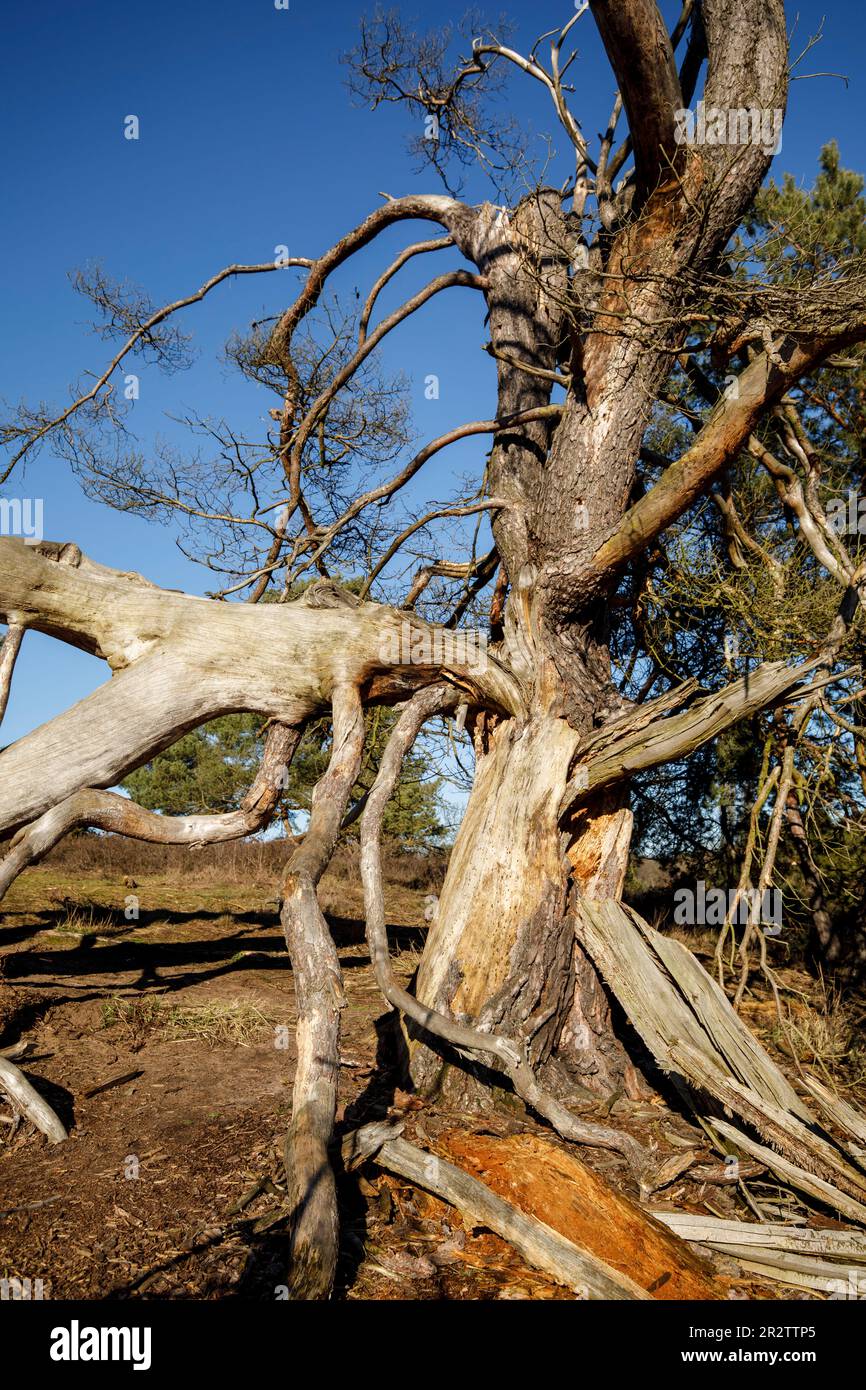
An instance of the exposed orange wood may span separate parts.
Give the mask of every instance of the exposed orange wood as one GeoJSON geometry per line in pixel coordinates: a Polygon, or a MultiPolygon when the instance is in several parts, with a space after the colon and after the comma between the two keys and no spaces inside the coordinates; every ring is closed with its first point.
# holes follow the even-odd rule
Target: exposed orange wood
{"type": "Polygon", "coordinates": [[[549,1140],[528,1133],[503,1139],[453,1130],[440,1137],[446,1155],[519,1209],[538,1218],[564,1236],[627,1275],[658,1300],[725,1300],[730,1282],[720,1277],[683,1241],[679,1239],[626,1196],[616,1191],[576,1156],[549,1140]]]}

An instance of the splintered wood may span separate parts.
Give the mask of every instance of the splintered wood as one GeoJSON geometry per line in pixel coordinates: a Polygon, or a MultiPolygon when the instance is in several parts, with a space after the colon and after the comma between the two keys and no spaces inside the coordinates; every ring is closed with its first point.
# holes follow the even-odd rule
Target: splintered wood
{"type": "MultiPolygon", "coordinates": [[[[560,1143],[528,1132],[505,1138],[454,1130],[439,1135],[435,1155],[418,1150],[386,1125],[369,1125],[355,1136],[344,1154],[349,1168],[375,1154],[377,1164],[444,1198],[460,1210],[468,1227],[482,1225],[508,1239],[527,1261],[587,1297],[710,1300],[730,1297],[733,1285],[710,1264],[714,1252],[735,1260],[746,1273],[842,1298],[832,1291],[860,1285],[866,1272],[866,1237],[863,1233],[803,1231],[780,1225],[714,1220],[678,1212],[651,1213],[620,1193],[560,1143]]],[[[662,936],[617,900],[582,901],[577,910],[576,934],[649,1050],[713,1132],[754,1172],[769,1169],[782,1181],[853,1222],[866,1226],[866,1175],[863,1158],[866,1118],[820,1083],[804,1077],[804,1088],[841,1139],[823,1127],[733,1010],[722,990],[681,943],[662,936]],[[749,1127],[746,1133],[721,1118],[723,1112],[749,1127]],[[756,1142],[754,1131],[771,1146],[756,1142]]],[[[651,1187],[645,1174],[640,1190],[662,1186],[658,1176],[688,1168],[692,1155],[678,1153],[662,1161],[651,1187]]]]}
{"type": "Polygon", "coordinates": [[[846,1132],[842,1142],[819,1122],[734,1011],[723,992],[684,945],[653,930],[638,914],[613,899],[602,902],[580,901],[576,916],[576,933],[652,1055],[719,1133],[735,1146],[770,1167],[783,1181],[861,1225],[866,1223],[866,1178],[861,1147],[866,1120],[819,1083],[807,1081],[807,1089],[830,1123],[846,1132]],[[719,1109],[734,1115],[769,1142],[768,1148],[716,1116],[719,1109]]]}
{"type": "Polygon", "coordinates": [[[718,1252],[735,1258],[744,1269],[789,1285],[816,1290],[834,1297],[860,1297],[866,1286],[866,1234],[848,1231],[795,1228],[777,1224],[748,1222],[711,1218],[684,1212],[657,1211],[658,1220],[687,1240],[700,1242],[718,1252]]]}
{"type": "Polygon", "coordinates": [[[612,898],[603,902],[580,901],[576,924],[577,934],[649,1050],[665,1071],[684,1074],[672,1055],[672,1046],[686,1042],[715,1069],[731,1074],[759,1096],[783,1108],[808,1123],[813,1118],[784,1076],[733,1010],[723,992],[684,945],[655,931],[636,913],[612,898]]]}
{"type": "Polygon", "coordinates": [[[530,1265],[551,1275],[561,1284],[573,1290],[579,1298],[613,1300],[640,1300],[650,1297],[636,1281],[565,1236],[548,1222],[502,1198],[493,1187],[468,1171],[466,1164],[456,1165],[439,1155],[425,1152],[400,1137],[384,1143],[377,1155],[376,1162],[388,1171],[402,1176],[445,1199],[459,1210],[468,1229],[481,1227],[491,1230],[513,1245],[530,1265]]]}

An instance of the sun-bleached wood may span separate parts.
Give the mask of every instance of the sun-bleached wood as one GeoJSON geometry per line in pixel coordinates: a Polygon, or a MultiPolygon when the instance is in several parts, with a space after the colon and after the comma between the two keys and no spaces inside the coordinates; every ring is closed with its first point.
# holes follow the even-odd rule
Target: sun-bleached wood
{"type": "Polygon", "coordinates": [[[356,687],[343,683],[334,690],[332,748],[328,768],[314,789],[308,832],[292,854],[283,886],[282,924],[292,965],[298,1016],[296,1030],[297,1058],[293,1090],[292,1118],[284,1146],[287,1188],[292,1209],[290,1288],[294,1297],[307,1299],[327,1297],[333,1283],[338,1249],[338,1220],[335,1181],[328,1154],[334,1124],[340,1057],[340,1013],[345,1004],[338,951],[317,901],[316,888],[333,852],[348,800],[360,768],[364,742],[363,707],[356,687]]]}
{"type": "Polygon", "coordinates": [[[372,603],[359,604],[333,584],[321,580],[294,603],[254,606],[217,602],[155,587],[138,575],[110,569],[85,558],[75,545],[40,544],[0,538],[0,613],[8,620],[60,638],[106,660],[114,673],[111,680],[64,713],[0,752],[0,834],[31,821],[84,787],[108,788],[190,729],[221,714],[251,710],[292,726],[328,709],[334,685],[343,681],[383,700],[400,699],[444,670],[474,699],[513,712],[522,707],[517,681],[470,636],[427,625],[415,616],[372,603]]]}
{"type": "Polygon", "coordinates": [[[12,1063],[7,1056],[0,1055],[0,1089],[6,1093],[14,1106],[24,1114],[54,1144],[62,1142],[67,1139],[67,1131],[53,1110],[39,1094],[17,1066],[12,1063]]]}

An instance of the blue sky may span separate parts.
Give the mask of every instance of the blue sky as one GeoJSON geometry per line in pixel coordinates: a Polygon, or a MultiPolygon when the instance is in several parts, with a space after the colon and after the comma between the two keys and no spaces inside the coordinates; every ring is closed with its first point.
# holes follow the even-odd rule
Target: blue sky
{"type": "MultiPolygon", "coordinates": [[[[2,396],[63,403],[68,386],[105,362],[105,346],[86,329],[86,304],[70,290],[66,272],[92,260],[144,287],[158,304],[189,292],[226,263],[271,260],[279,243],[298,255],[317,255],[380,202],[379,192],[440,191],[432,174],[415,174],[405,149],[407,113],[389,107],[375,113],[352,106],[338,57],[355,42],[361,5],[345,0],[324,5],[292,0],[287,11],[266,0],[153,0],[147,4],[45,0],[7,7],[4,17],[5,74],[0,96],[4,200],[0,281],[5,329],[0,345],[2,396]],[[123,121],[131,113],[140,119],[140,140],[124,140],[123,121]]],[[[417,435],[427,439],[462,421],[489,416],[494,406],[492,364],[479,350],[486,336],[477,297],[461,290],[436,300],[390,341],[385,363],[411,374],[417,435]],[[429,372],[440,376],[440,400],[425,401],[422,382],[429,372]]],[[[808,55],[800,71],[846,72],[851,82],[821,77],[793,83],[782,150],[773,167],[811,182],[821,144],[836,137],[846,166],[866,170],[862,65],[866,21],[860,0],[840,0],[827,13],[823,42],[808,55]]],[[[143,438],[162,428],[162,411],[189,406],[250,421],[263,408],[216,357],[229,332],[282,307],[295,280],[269,275],[228,284],[184,316],[200,354],[193,369],[168,380],[139,363],[142,397],[135,407],[143,438]]],[[[154,582],[202,593],[214,580],[179,554],[170,530],[116,513],[86,498],[49,447],[4,494],[45,498],[45,536],[78,542],[95,560],[141,571],[154,582]]],[[[7,743],[71,704],[106,678],[103,664],[39,635],[27,634],[2,737],[7,743]]],[[[614,85],[589,15],[579,22],[574,109],[589,134],[604,125],[614,85]]],[[[514,45],[523,48],[572,12],[568,3],[519,3],[506,7],[518,22],[514,45]]],[[[366,287],[412,234],[403,227],[386,235],[345,273],[342,288],[366,287]]],[[[514,112],[541,136],[551,125],[539,86],[523,79],[511,83],[514,112]]],[[[819,26],[825,6],[808,0],[787,7],[798,51],[819,26]]],[[[458,19],[466,6],[446,2],[402,7],[421,26],[458,19]]],[[[487,445],[482,438],[441,457],[436,469],[477,470],[487,445]]],[[[408,267],[393,293],[401,298],[430,275],[429,266],[408,267]]],[[[488,196],[488,188],[469,182],[464,197],[488,196]]],[[[679,12],[679,0],[661,5],[667,18],[679,12]]],[[[424,487],[436,494],[436,472],[424,487]]]]}

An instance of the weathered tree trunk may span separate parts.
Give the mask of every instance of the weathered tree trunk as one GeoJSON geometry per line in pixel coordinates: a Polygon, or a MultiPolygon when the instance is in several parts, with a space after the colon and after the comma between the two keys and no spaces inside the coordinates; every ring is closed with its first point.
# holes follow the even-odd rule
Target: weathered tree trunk
{"type": "MultiPolygon", "coordinates": [[[[559,1035],[556,1054],[586,1088],[608,1095],[621,1087],[629,1096],[636,1097],[643,1091],[632,1058],[620,1040],[615,1028],[610,998],[595,967],[576,937],[574,941],[574,983],[570,1007],[559,1035]]],[[[622,789],[599,794],[592,803],[578,810],[573,828],[574,839],[568,853],[572,877],[572,891],[591,901],[622,897],[634,819],[622,789]]]]}
{"type": "MultiPolygon", "coordinates": [[[[568,906],[573,894],[604,898],[621,894],[629,848],[632,818],[620,792],[615,798],[603,793],[561,825],[558,810],[579,737],[566,720],[547,714],[520,726],[514,720],[501,724],[488,736],[478,733],[478,766],[475,782],[459,832],[418,977],[418,996],[425,1005],[525,1043],[532,1067],[550,1071],[549,1062],[563,1064],[548,1080],[561,1089],[571,1079],[603,1095],[623,1084],[630,1092],[636,1085],[635,1073],[613,1031],[608,998],[593,966],[576,941],[568,906]]],[[[413,1046],[412,1075],[424,1090],[443,1086],[451,1099],[465,1104],[487,1095],[462,1068],[451,1069],[420,1037],[413,1046]]]]}
{"type": "MultiPolygon", "coordinates": [[[[466,1022],[475,1021],[488,1030],[526,1038],[534,1066],[548,1059],[558,1024],[568,1010],[573,934],[566,921],[567,875],[557,811],[578,737],[563,719],[543,718],[520,728],[513,722],[499,726],[480,750],[475,783],[462,822],[419,975],[417,992],[421,1001],[466,1022]]],[[[431,1054],[414,1056],[413,1073],[417,1083],[429,1088],[438,1076],[438,1058],[431,1054]]],[[[465,1082],[456,1075],[449,1086],[453,1095],[465,1082]]]]}
{"type": "MultiPolygon", "coordinates": [[[[627,1055],[615,1037],[606,994],[591,963],[576,943],[568,909],[573,895],[618,896],[622,891],[631,834],[627,781],[611,794],[598,794],[561,819],[561,805],[576,752],[584,740],[623,706],[611,683],[606,594],[591,585],[582,597],[577,581],[594,551],[620,523],[629,500],[652,387],[668,366],[662,354],[647,351],[636,339],[596,339],[591,372],[584,328],[603,289],[587,284],[577,300],[567,276],[569,262],[585,252],[576,220],[565,219],[557,193],[542,189],[522,202],[510,219],[481,210],[463,246],[485,278],[492,346],[498,360],[499,413],[512,413],[549,402],[556,361],[570,363],[573,385],[552,440],[544,422],[497,437],[488,466],[489,487],[515,505],[497,514],[492,525],[510,588],[504,623],[504,652],[522,684],[528,715],[522,720],[476,724],[476,777],[418,979],[421,1002],[523,1042],[533,1066],[558,1072],[559,1090],[576,1081],[602,1094],[637,1083],[627,1055]]],[[[443,1086],[464,1103],[484,1095],[463,1070],[448,1069],[419,1037],[412,1060],[413,1078],[425,1090],[443,1086]]],[[[623,258],[649,263],[654,252],[650,237],[623,252],[623,258]]],[[[615,276],[605,298],[619,312],[622,290],[615,276]]],[[[661,291],[653,284],[636,293],[658,299],[661,291]]]]}

